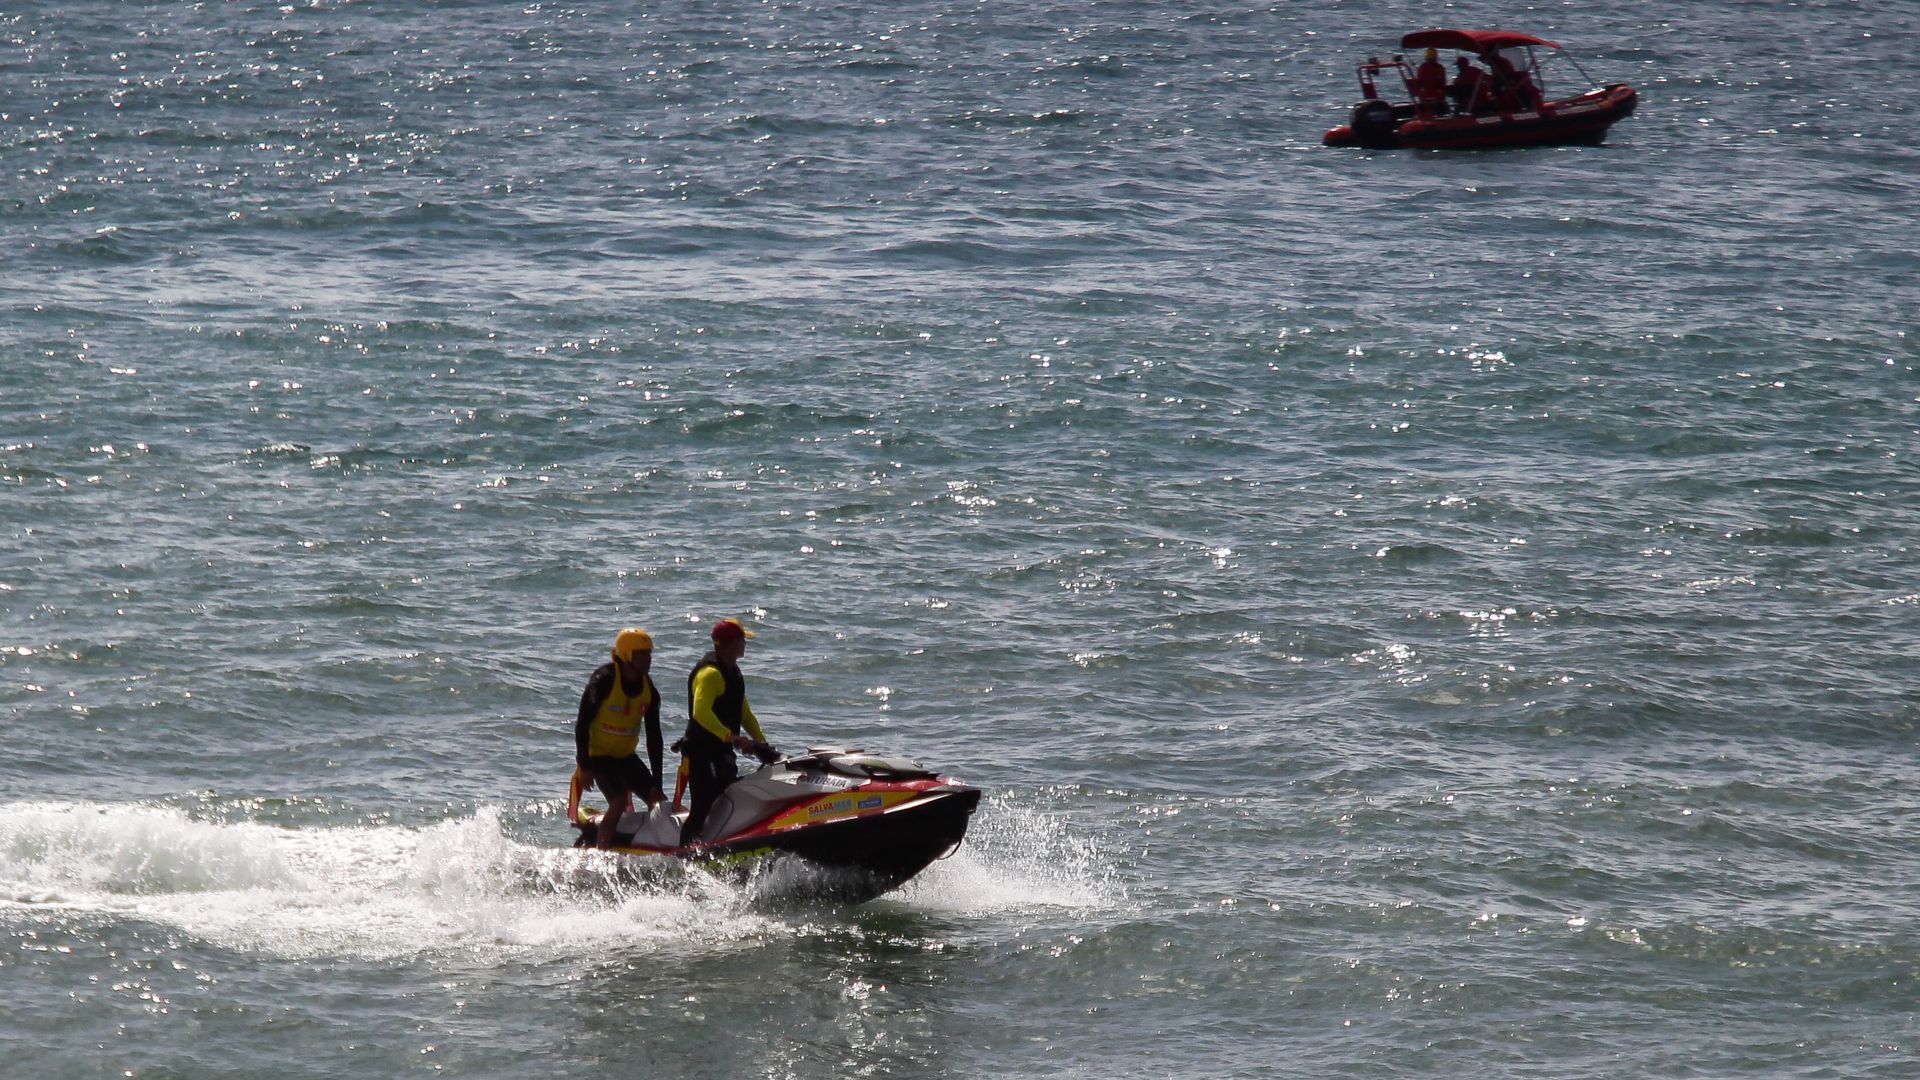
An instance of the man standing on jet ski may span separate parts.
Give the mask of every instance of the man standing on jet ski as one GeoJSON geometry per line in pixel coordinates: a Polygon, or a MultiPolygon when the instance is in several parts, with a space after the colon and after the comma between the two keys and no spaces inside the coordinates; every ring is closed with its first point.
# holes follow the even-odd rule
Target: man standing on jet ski
{"type": "Polygon", "coordinates": [[[619,632],[611,652],[613,662],[601,665],[590,677],[580,702],[575,729],[577,767],[599,786],[609,805],[598,826],[597,845],[604,850],[612,845],[616,826],[637,790],[649,808],[664,800],[659,781],[662,758],[662,737],[659,720],[661,698],[649,675],[653,643],[647,631],[632,627],[619,632]],[[639,760],[637,749],[643,724],[651,770],[639,760]]]}
{"type": "Polygon", "coordinates": [[[681,845],[696,841],[715,799],[738,775],[735,752],[751,752],[766,743],[760,725],[747,701],[744,680],[737,663],[746,651],[746,640],[755,636],[737,620],[728,618],[715,623],[710,633],[714,648],[702,657],[688,676],[689,721],[681,747],[689,764],[690,811],[681,829],[681,845]]]}

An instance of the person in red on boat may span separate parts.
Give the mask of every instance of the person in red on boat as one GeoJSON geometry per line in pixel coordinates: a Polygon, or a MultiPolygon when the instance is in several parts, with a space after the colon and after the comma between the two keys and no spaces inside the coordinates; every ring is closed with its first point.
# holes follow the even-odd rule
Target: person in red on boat
{"type": "Polygon", "coordinates": [[[1462,55],[1456,59],[1457,74],[1446,90],[1454,105],[1455,111],[1463,115],[1484,111],[1489,104],[1485,73],[1471,62],[1469,57],[1462,55]]]}
{"type": "Polygon", "coordinates": [[[1427,48],[1423,61],[1416,70],[1410,86],[1414,99],[1416,115],[1424,118],[1444,114],[1448,81],[1444,65],[1440,62],[1436,48],[1427,48]]]}
{"type": "Polygon", "coordinates": [[[597,843],[602,850],[611,846],[615,836],[615,828],[637,791],[650,808],[664,799],[658,781],[662,757],[662,736],[660,726],[660,696],[649,675],[653,644],[650,636],[644,629],[628,628],[619,632],[611,650],[612,662],[600,666],[590,677],[580,700],[575,727],[576,767],[599,786],[609,805],[598,826],[597,843]],[[641,761],[636,751],[644,730],[651,767],[641,761]]]}

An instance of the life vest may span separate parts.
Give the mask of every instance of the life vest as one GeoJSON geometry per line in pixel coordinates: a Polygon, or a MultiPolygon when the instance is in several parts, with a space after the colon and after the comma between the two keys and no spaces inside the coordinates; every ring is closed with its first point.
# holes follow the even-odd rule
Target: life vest
{"type": "Polygon", "coordinates": [[[744,677],[735,663],[722,663],[714,652],[707,652],[689,673],[687,684],[689,719],[685,737],[685,749],[690,753],[718,754],[724,751],[725,745],[694,717],[694,685],[701,672],[709,667],[720,671],[725,681],[723,692],[713,703],[714,714],[731,733],[738,736],[744,723],[743,709],[746,699],[744,677]]]}
{"type": "Polygon", "coordinates": [[[1417,68],[1411,89],[1416,100],[1422,102],[1432,102],[1440,100],[1445,94],[1448,80],[1445,67],[1436,60],[1425,61],[1417,68]]]}
{"type": "Polygon", "coordinates": [[[636,753],[647,711],[659,698],[650,677],[643,676],[642,687],[637,695],[628,695],[617,672],[610,680],[610,687],[589,727],[587,751],[589,756],[626,757],[636,753]]]}

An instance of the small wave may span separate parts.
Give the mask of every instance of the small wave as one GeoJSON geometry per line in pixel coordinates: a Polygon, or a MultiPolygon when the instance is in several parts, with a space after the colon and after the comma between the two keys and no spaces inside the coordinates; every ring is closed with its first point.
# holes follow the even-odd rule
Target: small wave
{"type": "Polygon", "coordinates": [[[1059,66],[1056,70],[1097,76],[1118,77],[1125,75],[1129,69],[1124,61],[1109,55],[1101,55],[1077,58],[1059,66]]]}
{"type": "Polygon", "coordinates": [[[418,607],[384,595],[374,595],[361,591],[350,589],[333,592],[322,599],[306,606],[305,610],[347,617],[384,614],[398,616],[412,615],[420,611],[418,607]]]}
{"type": "Polygon", "coordinates": [[[1050,126],[1078,124],[1086,119],[1086,114],[1078,110],[1060,108],[1033,113],[1020,113],[994,109],[970,112],[951,121],[953,123],[985,128],[1002,127],[1020,128],[1038,126],[1050,126]]]}
{"type": "Polygon", "coordinates": [[[848,70],[884,73],[903,71],[916,71],[920,69],[920,64],[907,61],[875,57],[877,58],[853,58],[836,61],[834,67],[841,70],[848,70]]]}
{"type": "Polygon", "coordinates": [[[235,221],[238,228],[307,235],[369,232],[403,234],[406,242],[400,250],[415,255],[421,230],[430,235],[462,228],[481,230],[498,223],[481,211],[464,206],[430,201],[415,201],[389,208],[365,209],[337,206],[242,213],[235,221]]]}
{"type": "MultiPolygon", "coordinates": [[[[1602,925],[1599,929],[1613,940],[1640,948],[1668,960],[1762,969],[1785,968],[1799,972],[1872,967],[1909,954],[1905,946],[1891,938],[1857,940],[1836,933],[1816,918],[1768,923],[1738,923],[1694,921],[1647,927],[1602,925]]],[[[1848,992],[1843,981],[1838,989],[1822,989],[1815,997],[1845,996],[1848,992]]]]}
{"type": "Polygon", "coordinates": [[[745,114],[732,117],[714,133],[731,137],[742,135],[804,135],[842,132],[858,128],[860,124],[787,114],[745,114]]]}
{"type": "Polygon", "coordinates": [[[875,253],[885,258],[924,262],[935,262],[970,266],[983,265],[1004,261],[1008,254],[1005,249],[992,245],[969,241],[940,240],[936,241],[913,241],[881,248],[875,253]]]}
{"type": "Polygon", "coordinates": [[[53,242],[49,246],[53,252],[81,262],[105,265],[136,263],[155,254],[153,250],[146,250],[141,243],[118,229],[104,229],[87,237],[53,242]]]}
{"type": "Polygon", "coordinates": [[[19,483],[41,483],[61,480],[62,474],[57,471],[21,464],[23,465],[0,465],[0,479],[9,480],[19,483]]]}
{"type": "Polygon", "coordinates": [[[1431,565],[1455,561],[1462,557],[1460,552],[1441,544],[1421,543],[1415,544],[1387,545],[1376,550],[1373,556],[1389,566],[1406,567],[1431,565]]]}
{"type": "Polygon", "coordinates": [[[956,239],[916,240],[874,248],[871,253],[883,260],[918,265],[976,267],[983,266],[1028,267],[1057,266],[1097,254],[1098,243],[1090,233],[1073,232],[1060,234],[1041,242],[1027,241],[996,243],[956,239]]]}
{"type": "Polygon", "coordinates": [[[1648,447],[1648,452],[1658,457],[1686,457],[1739,452],[1750,448],[1746,441],[1726,435],[1709,432],[1685,432],[1655,442],[1648,447]]]}
{"type": "Polygon", "coordinates": [[[1796,524],[1783,526],[1761,526],[1729,533],[1728,538],[1740,543],[1772,547],[1819,547],[1830,546],[1843,542],[1843,538],[1834,531],[1806,524],[1796,524]]]}
{"type": "MultiPolygon", "coordinates": [[[[466,465],[475,459],[475,455],[451,445],[441,444],[420,446],[409,449],[361,446],[311,457],[311,463],[317,468],[332,467],[347,471],[372,471],[389,467],[408,468],[426,465],[455,466],[466,465]]],[[[295,447],[296,451],[303,452],[307,449],[294,444],[278,444],[282,447],[295,447]]]]}

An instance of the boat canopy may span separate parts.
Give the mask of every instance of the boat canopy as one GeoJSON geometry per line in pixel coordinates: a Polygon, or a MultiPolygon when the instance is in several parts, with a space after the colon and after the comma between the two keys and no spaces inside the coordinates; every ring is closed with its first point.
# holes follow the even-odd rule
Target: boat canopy
{"type": "Polygon", "coordinates": [[[1505,30],[1479,30],[1434,29],[1409,33],[1399,42],[1402,49],[1412,50],[1428,48],[1460,50],[1483,54],[1497,49],[1528,46],[1541,46],[1557,50],[1562,47],[1558,44],[1521,32],[1505,30]]]}

